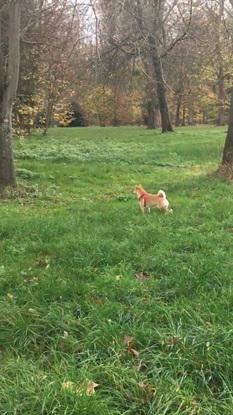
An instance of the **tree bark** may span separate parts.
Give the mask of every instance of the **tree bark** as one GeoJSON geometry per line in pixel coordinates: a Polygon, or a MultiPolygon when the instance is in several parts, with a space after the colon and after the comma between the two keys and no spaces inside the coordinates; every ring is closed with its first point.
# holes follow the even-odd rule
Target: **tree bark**
{"type": "Polygon", "coordinates": [[[186,106],[187,105],[183,104],[182,115],[182,126],[185,126],[186,124],[186,106]]]}
{"type": "Polygon", "coordinates": [[[180,93],[177,98],[176,107],[176,113],[175,122],[175,126],[180,126],[181,122],[180,114],[182,102],[182,96],[180,93]]]}
{"type": "Polygon", "coordinates": [[[223,44],[222,33],[222,28],[224,24],[223,17],[224,19],[224,6],[225,0],[220,0],[219,3],[219,9],[218,22],[217,31],[218,35],[216,47],[216,51],[217,59],[219,67],[218,69],[217,84],[217,90],[218,108],[218,112],[216,122],[217,126],[221,126],[225,124],[225,114],[224,110],[225,102],[225,94],[224,75],[224,71],[222,51],[223,44]]]}
{"type": "Polygon", "coordinates": [[[216,123],[218,127],[219,126],[223,126],[225,123],[225,113],[224,109],[225,101],[225,94],[224,77],[223,68],[221,64],[219,68],[218,81],[218,86],[217,84],[218,92],[218,106],[219,106],[216,123]]]}
{"type": "Polygon", "coordinates": [[[48,99],[46,111],[45,118],[45,124],[43,132],[43,135],[46,136],[51,123],[53,112],[53,106],[54,106],[53,102],[54,101],[49,98],[48,99]]]}
{"type": "Polygon", "coordinates": [[[12,144],[12,108],[14,99],[16,95],[19,75],[20,55],[20,31],[21,9],[21,0],[16,0],[11,2],[10,1],[8,12],[9,19],[8,30],[8,54],[7,71],[4,75],[0,77],[1,86],[0,87],[1,94],[0,95],[0,187],[4,188],[7,186],[16,184],[16,180],[12,144]]]}
{"type": "Polygon", "coordinates": [[[150,48],[150,52],[153,65],[156,78],[157,95],[158,97],[160,113],[161,115],[162,133],[168,132],[172,132],[173,130],[169,115],[168,107],[167,102],[166,95],[166,91],[163,78],[163,71],[161,61],[161,59],[158,52],[156,43],[154,38],[150,36],[149,42],[150,48]]]}
{"type": "Polygon", "coordinates": [[[156,129],[160,127],[160,115],[158,99],[153,90],[152,90],[148,99],[146,103],[146,107],[147,115],[146,120],[147,118],[147,128],[150,129],[156,129]]]}
{"type": "Polygon", "coordinates": [[[229,119],[228,130],[225,143],[223,152],[222,165],[227,166],[228,166],[231,168],[233,168],[233,89],[232,87],[231,95],[231,99],[230,110],[229,119]]]}
{"type": "MultiPolygon", "coordinates": [[[[156,38],[151,34],[149,34],[148,39],[148,56],[151,62],[154,71],[156,83],[157,94],[161,119],[162,133],[169,132],[173,131],[172,125],[170,120],[168,108],[166,96],[166,91],[163,78],[163,70],[161,60],[156,42],[157,42],[156,38]]],[[[144,24],[145,20],[143,18],[143,8],[140,0],[136,0],[137,8],[137,19],[139,27],[142,33],[148,33],[148,30],[144,31],[144,24]]],[[[159,13],[161,10],[162,3],[156,2],[159,7],[159,13]]],[[[154,20],[154,28],[153,33],[157,32],[156,31],[156,23],[154,20]]],[[[160,22],[163,20],[159,18],[160,22]]]]}

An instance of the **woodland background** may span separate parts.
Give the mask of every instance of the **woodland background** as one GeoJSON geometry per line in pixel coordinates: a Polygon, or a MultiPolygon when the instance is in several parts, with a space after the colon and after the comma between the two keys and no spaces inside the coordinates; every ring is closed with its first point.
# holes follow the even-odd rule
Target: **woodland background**
{"type": "Polygon", "coordinates": [[[150,43],[156,39],[157,52],[161,65],[167,103],[172,124],[178,126],[205,124],[225,125],[228,117],[229,105],[228,89],[232,83],[233,68],[232,61],[233,11],[230,3],[226,0],[183,0],[142,0],[134,1],[92,0],[87,2],[64,0],[33,0],[23,2],[21,45],[21,66],[17,98],[13,113],[13,123],[16,134],[30,133],[33,128],[40,127],[46,132],[50,125],[69,126],[101,125],[99,126],[139,125],[145,124],[150,128],[160,127],[161,124],[154,63],[150,43]]]}

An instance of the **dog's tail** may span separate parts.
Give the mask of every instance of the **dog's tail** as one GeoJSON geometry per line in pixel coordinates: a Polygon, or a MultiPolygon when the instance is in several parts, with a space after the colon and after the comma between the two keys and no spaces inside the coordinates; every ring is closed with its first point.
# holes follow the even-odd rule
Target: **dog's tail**
{"type": "Polygon", "coordinates": [[[166,198],[166,195],[164,191],[163,190],[159,190],[158,195],[159,197],[166,198]]]}

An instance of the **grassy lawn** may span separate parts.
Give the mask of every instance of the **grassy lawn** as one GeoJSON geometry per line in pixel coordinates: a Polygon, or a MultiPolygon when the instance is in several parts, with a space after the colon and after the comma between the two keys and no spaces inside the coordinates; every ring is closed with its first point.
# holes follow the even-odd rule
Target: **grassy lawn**
{"type": "Polygon", "coordinates": [[[7,415],[194,415],[233,415],[233,292],[232,288],[233,266],[233,210],[232,185],[216,178],[214,173],[220,160],[226,129],[204,128],[179,128],[174,134],[164,135],[140,128],[112,128],[52,129],[46,139],[38,136],[16,142],[15,146],[18,174],[26,189],[11,199],[0,202],[0,246],[1,250],[0,275],[0,415],[7,415]],[[139,182],[149,191],[166,190],[174,215],[164,215],[156,210],[144,217],[140,212],[132,189],[139,182]]]}

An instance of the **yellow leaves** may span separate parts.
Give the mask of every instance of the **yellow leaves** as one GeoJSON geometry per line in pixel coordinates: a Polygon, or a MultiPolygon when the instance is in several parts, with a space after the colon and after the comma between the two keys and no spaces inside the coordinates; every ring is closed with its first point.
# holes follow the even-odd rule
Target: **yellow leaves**
{"type": "Polygon", "coordinates": [[[67,390],[67,391],[76,393],[77,388],[76,387],[75,383],[70,381],[67,381],[62,383],[62,388],[63,390],[67,390]]]}
{"type": "Polygon", "coordinates": [[[113,95],[112,94],[111,88],[104,86],[98,86],[91,89],[85,100],[84,105],[86,112],[90,114],[93,119],[103,125],[109,124],[114,115],[113,95]]]}
{"type": "Polygon", "coordinates": [[[99,384],[98,384],[93,381],[89,380],[90,381],[86,381],[80,385],[78,385],[75,383],[71,381],[67,381],[62,383],[62,389],[78,395],[81,396],[85,395],[87,396],[91,396],[95,394],[95,390],[99,387],[99,384]]]}
{"type": "Polygon", "coordinates": [[[99,388],[99,384],[95,383],[96,382],[89,381],[87,385],[86,391],[86,395],[89,396],[90,396],[94,394],[95,394],[95,390],[98,386],[99,388]]]}
{"type": "Polygon", "coordinates": [[[93,86],[89,85],[87,92],[84,90],[84,98],[82,102],[82,106],[84,110],[89,116],[89,121],[94,124],[98,123],[101,125],[113,125],[123,124],[140,123],[142,119],[141,105],[143,97],[142,93],[138,91],[128,91],[124,88],[120,86],[109,86],[103,85],[93,86]]]}

